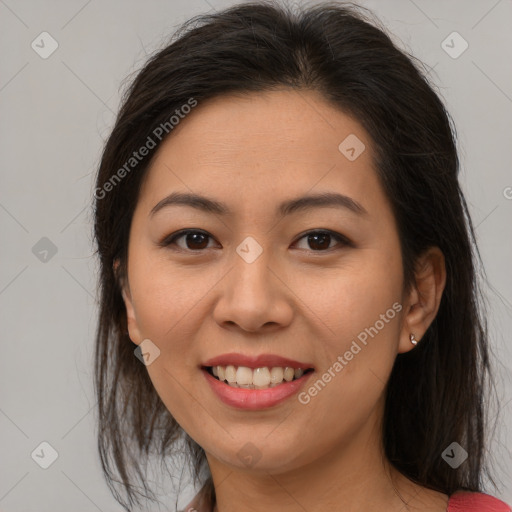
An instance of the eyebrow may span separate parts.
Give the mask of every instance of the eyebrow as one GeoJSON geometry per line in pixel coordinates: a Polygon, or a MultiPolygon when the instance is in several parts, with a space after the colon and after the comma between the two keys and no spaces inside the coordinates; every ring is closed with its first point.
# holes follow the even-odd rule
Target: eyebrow
{"type": "MultiPolygon", "coordinates": [[[[329,192],[304,196],[284,201],[276,208],[276,216],[283,217],[299,211],[307,211],[316,208],[323,208],[334,207],[346,209],[358,215],[368,215],[367,211],[360,203],[345,195],[329,192]]],[[[192,193],[188,193],[174,192],[159,201],[152,209],[149,215],[151,217],[164,208],[172,206],[188,206],[208,213],[212,213],[220,215],[232,215],[232,211],[225,204],[204,196],[192,193]]]]}

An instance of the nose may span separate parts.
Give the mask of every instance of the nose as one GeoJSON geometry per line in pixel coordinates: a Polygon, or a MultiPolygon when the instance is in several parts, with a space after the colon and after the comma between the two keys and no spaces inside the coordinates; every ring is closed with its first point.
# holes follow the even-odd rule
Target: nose
{"type": "Polygon", "coordinates": [[[214,319],[222,328],[239,329],[248,332],[256,332],[260,331],[269,332],[280,329],[290,324],[293,316],[293,300],[295,296],[287,282],[286,276],[277,263],[270,256],[270,251],[265,251],[254,261],[249,263],[236,254],[233,261],[233,266],[219,285],[219,296],[214,309],[214,319]]]}

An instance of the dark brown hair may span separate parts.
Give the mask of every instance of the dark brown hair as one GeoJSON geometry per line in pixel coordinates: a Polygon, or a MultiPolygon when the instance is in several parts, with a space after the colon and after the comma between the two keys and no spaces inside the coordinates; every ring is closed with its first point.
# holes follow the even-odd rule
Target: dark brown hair
{"type": "Polygon", "coordinates": [[[204,497],[213,504],[215,495],[203,450],[178,425],[157,395],[144,365],[134,356],[134,346],[127,333],[126,312],[120,291],[120,280],[125,279],[130,226],[142,180],[163,138],[155,140],[155,128],[167,122],[170,116],[193,98],[198,103],[230,92],[253,93],[285,88],[319,91],[330,104],[357,119],[371,136],[377,172],[396,218],[401,245],[406,292],[414,285],[415,261],[430,246],[438,246],[445,256],[447,280],[438,313],[416,349],[397,356],[387,388],[383,441],[388,460],[407,477],[424,486],[448,494],[460,489],[482,490],[486,434],[486,392],[490,374],[485,315],[475,264],[480,261],[468,208],[458,182],[459,167],[453,122],[416,59],[394,45],[384,28],[364,9],[352,4],[331,3],[293,9],[268,2],[239,4],[220,12],[195,17],[183,25],[168,45],[151,57],[134,79],[125,95],[114,128],[105,145],[97,177],[95,199],[95,235],[99,260],[100,309],[95,351],[99,426],[98,445],[103,469],[112,492],[127,511],[139,500],[137,494],[148,497],[151,492],[142,469],[151,455],[164,461],[175,453],[179,442],[184,441],[196,483],[206,470],[204,497]],[[470,458],[455,470],[441,458],[442,453],[454,440],[467,449],[470,458]],[[147,143],[149,136],[157,143],[151,154],[128,169],[126,164],[136,150],[147,143]],[[114,482],[122,483],[123,497],[115,490],[114,482]],[[142,494],[134,484],[134,478],[143,484],[142,494]],[[120,264],[117,274],[112,268],[116,259],[120,264]]]}

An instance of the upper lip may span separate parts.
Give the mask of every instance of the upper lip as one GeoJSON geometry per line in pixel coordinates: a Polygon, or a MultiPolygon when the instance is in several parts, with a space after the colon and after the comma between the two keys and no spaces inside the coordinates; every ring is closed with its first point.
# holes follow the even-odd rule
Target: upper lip
{"type": "Polygon", "coordinates": [[[262,354],[255,356],[251,356],[238,353],[229,353],[217,356],[207,360],[201,365],[206,367],[215,366],[226,366],[231,365],[248,367],[252,369],[266,367],[286,367],[308,369],[314,367],[311,363],[301,362],[277,355],[273,354],[262,354]]]}

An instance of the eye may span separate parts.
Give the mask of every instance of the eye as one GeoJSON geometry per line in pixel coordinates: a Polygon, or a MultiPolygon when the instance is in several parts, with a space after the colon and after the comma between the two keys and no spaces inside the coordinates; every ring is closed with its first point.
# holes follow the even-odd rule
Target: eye
{"type": "Polygon", "coordinates": [[[316,231],[310,231],[299,238],[299,240],[306,238],[306,242],[313,250],[306,248],[306,250],[310,250],[310,252],[326,252],[334,248],[329,246],[333,239],[338,242],[338,245],[347,246],[351,246],[353,245],[347,238],[340,234],[329,230],[318,230],[316,231]]]}
{"type": "Polygon", "coordinates": [[[213,238],[208,233],[198,230],[181,230],[165,238],[159,245],[163,247],[168,247],[175,244],[179,249],[193,251],[200,251],[203,249],[207,248],[208,243],[207,242],[209,238],[213,238]],[[184,240],[185,247],[176,243],[176,242],[183,238],[184,240]]]}
{"type": "MultiPolygon", "coordinates": [[[[162,247],[169,247],[175,245],[180,249],[185,251],[200,252],[204,249],[208,249],[208,240],[214,238],[205,231],[197,230],[192,230],[181,230],[166,237],[158,245],[162,247]],[[177,241],[182,239],[184,240],[184,246],[177,243],[177,241]]],[[[340,234],[329,230],[317,230],[308,232],[302,235],[298,240],[307,239],[306,243],[310,245],[311,249],[305,248],[311,252],[326,252],[332,249],[331,243],[334,239],[340,246],[354,246],[347,238],[340,234]]]]}

